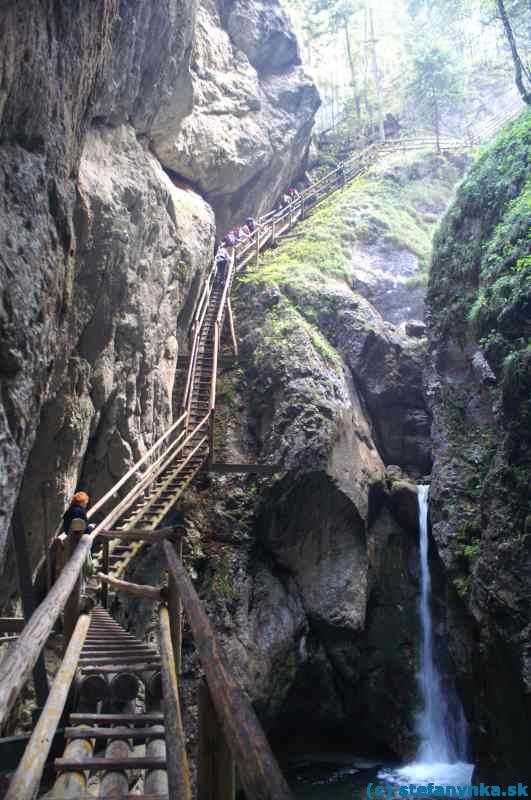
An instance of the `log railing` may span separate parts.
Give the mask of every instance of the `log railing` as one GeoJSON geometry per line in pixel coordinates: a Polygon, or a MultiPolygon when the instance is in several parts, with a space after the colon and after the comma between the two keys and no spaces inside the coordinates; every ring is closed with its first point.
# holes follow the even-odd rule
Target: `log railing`
{"type": "MultiPolygon", "coordinates": [[[[208,693],[218,721],[223,739],[234,760],[246,796],[255,800],[292,800],[292,794],[281,772],[250,702],[233,678],[213,629],[190,579],[172,544],[166,540],[163,545],[169,572],[189,623],[208,687],[208,693]]],[[[218,785],[216,793],[206,794],[202,785],[198,786],[198,797],[214,797],[218,800],[232,800],[234,782],[225,779],[227,794],[222,794],[218,785]]],[[[204,774],[199,769],[198,780],[206,780],[220,770],[210,769],[204,774]]],[[[186,793],[175,794],[176,800],[186,800],[186,793]]],[[[209,734],[203,730],[200,734],[200,739],[209,734]]]]}

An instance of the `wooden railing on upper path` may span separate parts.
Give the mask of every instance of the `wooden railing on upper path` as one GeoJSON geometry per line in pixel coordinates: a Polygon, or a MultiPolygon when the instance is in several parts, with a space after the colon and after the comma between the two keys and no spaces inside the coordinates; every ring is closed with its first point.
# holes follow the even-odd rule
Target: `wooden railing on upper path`
{"type": "MultiPolygon", "coordinates": [[[[144,543],[164,540],[169,576],[167,598],[176,672],[180,669],[181,601],[185,607],[200,654],[210,694],[213,700],[223,729],[249,797],[280,800],[291,797],[250,706],[233,683],[198,599],[171,542],[172,532],[154,530],[196,475],[214,457],[214,427],[219,356],[224,320],[228,315],[233,346],[237,350],[230,304],[230,291],[235,272],[258,260],[261,251],[272,246],[316,205],[365,171],[379,158],[393,151],[433,149],[437,144],[434,138],[425,137],[382,142],[354,155],[307,188],[286,209],[272,211],[262,217],[255,233],[234,248],[224,275],[213,265],[205,281],[191,325],[189,365],[180,416],[157,440],[144,456],[90,509],[89,519],[100,513],[103,517],[92,532],[83,534],[56,581],[0,664],[0,731],[8,717],[63,609],[67,634],[77,634],[69,654],[69,667],[61,672],[63,687],[52,687],[51,697],[66,703],[65,681],[73,680],[72,659],[78,658],[88,623],[79,628],[79,587],[81,571],[94,540],[99,537],[103,542],[101,568],[117,577],[144,543]],[[126,494],[116,501],[120,489],[126,494]]],[[[458,150],[470,145],[450,139],[440,139],[439,145],[442,150],[458,150]]],[[[43,766],[48,752],[41,747],[36,775],[43,766]]],[[[168,702],[175,712],[175,701],[168,677],[168,702]]],[[[35,779],[33,788],[17,796],[17,800],[34,797],[35,779]]],[[[56,726],[61,715],[56,710],[52,717],[56,726]]],[[[176,800],[189,795],[169,793],[176,800]]],[[[102,576],[105,586],[114,579],[102,576]]],[[[182,538],[177,545],[179,555],[182,538]]]]}

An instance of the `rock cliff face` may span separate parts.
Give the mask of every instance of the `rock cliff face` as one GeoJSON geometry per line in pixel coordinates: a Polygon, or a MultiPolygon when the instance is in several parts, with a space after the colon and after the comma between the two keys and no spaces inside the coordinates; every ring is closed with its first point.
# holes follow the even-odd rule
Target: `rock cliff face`
{"type": "Polygon", "coordinates": [[[465,181],[437,237],[428,294],[431,365],[426,385],[434,419],[434,466],[431,506],[434,538],[450,582],[448,600],[453,620],[450,629],[450,646],[459,669],[459,678],[473,735],[474,755],[479,764],[479,777],[495,782],[531,779],[529,760],[531,720],[531,677],[529,653],[531,606],[530,516],[529,509],[531,415],[530,410],[530,258],[529,254],[531,119],[529,111],[504,130],[492,147],[480,157],[465,181]]]}
{"type": "MultiPolygon", "coordinates": [[[[374,170],[365,181],[331,198],[254,269],[248,269],[233,292],[240,348],[240,366],[223,374],[219,384],[217,460],[276,463],[278,474],[268,479],[238,476],[205,478],[185,503],[179,518],[188,529],[186,556],[237,677],[249,693],[283,756],[291,749],[348,748],[406,757],[415,751],[414,720],[418,631],[418,539],[415,479],[430,471],[429,414],[421,391],[426,342],[422,323],[411,324],[408,305],[395,304],[391,324],[358,289],[362,252],[386,249],[395,269],[403,253],[418,261],[410,235],[417,232],[416,251],[429,257],[429,238],[414,221],[414,196],[425,204],[449,195],[461,167],[449,161],[417,156],[418,164],[391,161],[374,170]],[[405,210],[398,227],[385,226],[391,215],[377,206],[384,191],[380,183],[389,181],[398,207],[405,210]],[[404,220],[409,220],[408,238],[397,241],[404,220]]],[[[136,565],[130,577],[141,582],[161,580],[162,560],[154,547],[146,560],[136,565]]],[[[193,710],[193,686],[198,669],[190,642],[185,641],[186,703],[193,710]]],[[[438,647],[449,683],[453,662],[444,647],[446,621],[443,607],[437,604],[438,647]]],[[[126,621],[144,631],[150,626],[149,613],[135,602],[123,611],[126,621]]],[[[445,585],[440,563],[435,557],[432,570],[438,597],[445,585]]],[[[377,303],[379,282],[363,290],[377,303]]]]}
{"type": "MultiPolygon", "coordinates": [[[[0,351],[0,561],[3,553],[11,514],[18,494],[31,538],[33,559],[40,554],[44,532],[54,530],[67,498],[79,478],[98,494],[139,455],[170,417],[177,345],[184,335],[198,285],[210,259],[217,225],[267,204],[301,167],[319,97],[300,67],[294,35],[278,3],[198,3],[193,0],[102,0],[88,5],[50,3],[6,4],[1,35],[0,158],[4,190],[0,221],[1,258],[0,351]],[[200,194],[170,180],[162,167],[173,170],[213,198],[214,212],[200,194]]],[[[3,597],[13,588],[12,565],[9,561],[3,597]]]]}

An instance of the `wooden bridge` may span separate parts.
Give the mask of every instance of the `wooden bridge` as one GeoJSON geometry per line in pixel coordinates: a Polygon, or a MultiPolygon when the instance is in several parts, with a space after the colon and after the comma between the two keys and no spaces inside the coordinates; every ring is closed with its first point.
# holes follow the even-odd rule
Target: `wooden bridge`
{"type": "MultiPolygon", "coordinates": [[[[197,787],[199,800],[235,800],[236,774],[248,800],[287,800],[292,797],[249,701],[236,684],[191,581],[182,564],[182,529],[160,526],[200,470],[215,468],[214,430],[216,407],[216,387],[222,337],[225,329],[236,356],[238,350],[229,295],[235,274],[251,263],[258,265],[261,252],[282,238],[321,201],[367,170],[376,160],[393,150],[434,149],[433,137],[379,143],[348,159],[302,192],[287,208],[263,215],[254,234],[233,248],[226,271],[213,265],[205,281],[191,325],[186,383],[178,418],[139,461],[90,509],[89,518],[100,520],[91,533],[81,532],[73,552],[63,552],[59,576],[21,630],[20,619],[0,629],[18,635],[0,665],[0,730],[5,723],[21,691],[42,657],[42,651],[62,611],[66,645],[63,659],[5,799],[26,800],[37,797],[54,736],[68,708],[64,756],[55,760],[56,780],[47,798],[76,800],[92,797],[187,800],[192,796],[179,697],[178,681],[181,667],[181,620],[183,610],[190,626],[206,680],[201,687],[197,787]],[[121,627],[107,612],[109,590],[140,596],[158,602],[158,648],[138,640],[121,627]],[[168,586],[141,586],[122,580],[128,566],[144,546],[161,542],[168,569],[168,586]],[[91,608],[80,596],[81,569],[96,538],[103,544],[97,558],[102,604],[91,608]],[[130,787],[142,775],[143,794],[130,795],[130,787]],[[136,744],[144,747],[141,756],[134,751],[136,744]]],[[[466,144],[451,140],[440,142],[443,149],[462,149],[466,144]]],[[[60,557],[63,548],[55,542],[60,557]]]]}

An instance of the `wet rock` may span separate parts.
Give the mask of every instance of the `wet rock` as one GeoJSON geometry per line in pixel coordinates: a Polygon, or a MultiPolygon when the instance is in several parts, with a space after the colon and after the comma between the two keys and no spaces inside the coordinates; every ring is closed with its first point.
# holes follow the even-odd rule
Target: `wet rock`
{"type": "Polygon", "coordinates": [[[423,338],[426,334],[427,331],[425,323],[419,320],[408,320],[405,324],[405,331],[406,335],[416,338],[423,338]]]}

